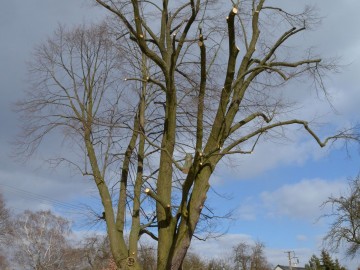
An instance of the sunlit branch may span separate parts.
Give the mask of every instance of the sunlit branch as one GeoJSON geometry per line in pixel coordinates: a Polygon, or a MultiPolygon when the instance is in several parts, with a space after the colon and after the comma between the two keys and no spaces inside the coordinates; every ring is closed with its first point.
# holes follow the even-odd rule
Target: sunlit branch
{"type": "Polygon", "coordinates": [[[166,215],[168,219],[172,218],[171,209],[171,205],[166,203],[165,201],[154,192],[152,191],[148,188],[147,187],[144,191],[146,195],[147,195],[152,198],[162,206],[165,211],[166,215]]]}

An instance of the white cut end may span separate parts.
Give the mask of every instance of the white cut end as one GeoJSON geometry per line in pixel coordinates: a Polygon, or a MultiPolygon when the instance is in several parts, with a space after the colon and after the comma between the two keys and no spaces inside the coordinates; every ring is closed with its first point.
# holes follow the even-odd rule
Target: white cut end
{"type": "Polygon", "coordinates": [[[233,7],[232,11],[235,15],[236,14],[238,13],[238,9],[235,7],[233,7]]]}
{"type": "Polygon", "coordinates": [[[145,193],[149,193],[150,191],[149,187],[148,189],[147,187],[145,190],[145,193]]]}

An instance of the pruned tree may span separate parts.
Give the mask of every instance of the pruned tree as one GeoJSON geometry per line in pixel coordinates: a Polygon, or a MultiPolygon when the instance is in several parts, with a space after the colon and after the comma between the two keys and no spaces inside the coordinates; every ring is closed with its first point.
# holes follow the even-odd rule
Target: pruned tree
{"type": "Polygon", "coordinates": [[[360,177],[358,176],[349,182],[347,193],[340,196],[331,196],[324,202],[323,206],[330,205],[331,207],[331,211],[323,216],[326,218],[331,218],[332,222],[331,222],[329,230],[324,239],[326,245],[330,247],[334,251],[338,251],[342,246],[346,247],[346,252],[348,256],[353,257],[359,252],[360,248],[360,177]]]}
{"type": "Polygon", "coordinates": [[[235,154],[251,154],[264,139],[287,132],[287,127],[299,126],[322,147],[338,139],[359,140],[357,130],[349,128],[321,140],[307,119],[290,118],[286,112],[295,108],[282,100],[279,92],[293,79],[303,76],[314,82],[313,86],[324,91],[323,74],[335,67],[333,63],[325,63],[309,49],[303,54],[297,49],[287,50],[289,41],[298,34],[306,31],[318,22],[311,7],[295,14],[261,0],[230,1],[224,16],[223,2],[194,0],[172,2],[165,0],[160,5],[155,1],[130,1],[96,0],[97,4],[107,9],[113,14],[111,31],[105,27],[80,28],[67,32],[60,28],[55,37],[37,48],[32,67],[35,84],[26,100],[19,105],[27,118],[22,144],[29,152],[41,143],[44,137],[57,128],[63,128],[67,139],[80,149],[84,162],[70,160],[84,175],[93,179],[104,207],[102,218],[106,223],[112,255],[119,269],[142,269],[138,259],[140,236],[147,235],[157,242],[157,269],[181,269],[187,251],[201,221],[215,217],[205,204],[212,174],[223,157],[235,154]],[[128,243],[125,234],[129,230],[128,243]]]}
{"type": "Polygon", "coordinates": [[[45,270],[66,269],[66,262],[64,257],[69,247],[67,239],[70,232],[70,226],[69,221],[61,217],[56,216],[49,211],[41,211],[37,212],[25,211],[24,213],[19,215],[14,223],[13,247],[15,254],[13,260],[20,265],[22,269],[45,270]]]}

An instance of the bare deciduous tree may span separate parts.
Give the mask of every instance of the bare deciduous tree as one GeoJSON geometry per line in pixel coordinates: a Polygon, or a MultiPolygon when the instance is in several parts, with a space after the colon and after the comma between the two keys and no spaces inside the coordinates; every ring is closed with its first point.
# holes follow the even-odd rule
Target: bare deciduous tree
{"type": "Polygon", "coordinates": [[[10,269],[9,266],[9,264],[6,258],[6,257],[1,254],[0,255],[0,268],[4,270],[6,270],[10,269]]]}
{"type": "Polygon", "coordinates": [[[11,232],[10,217],[10,212],[8,208],[7,208],[2,194],[0,192],[0,244],[4,242],[7,238],[10,232],[11,232]]]}
{"type": "Polygon", "coordinates": [[[0,268],[3,269],[9,269],[8,266],[9,266],[7,256],[5,256],[5,250],[7,253],[8,249],[6,247],[6,245],[11,238],[12,230],[11,221],[10,219],[11,217],[9,209],[7,208],[2,194],[0,192],[0,268]]]}
{"type": "Polygon", "coordinates": [[[23,214],[19,215],[14,223],[14,227],[13,246],[16,253],[13,260],[17,262],[23,269],[41,270],[45,270],[65,269],[66,264],[64,257],[69,247],[68,243],[66,238],[70,232],[70,225],[68,221],[61,217],[55,216],[49,211],[43,211],[35,212],[25,211],[23,214]]]}
{"type": "Polygon", "coordinates": [[[347,256],[354,257],[359,252],[360,248],[360,177],[358,176],[349,182],[349,186],[348,193],[338,197],[333,196],[329,197],[327,201],[325,201],[323,205],[331,205],[331,212],[323,216],[333,219],[329,230],[324,239],[326,244],[330,246],[333,251],[337,251],[344,244],[347,249],[347,256]]]}
{"type": "Polygon", "coordinates": [[[225,259],[212,259],[208,264],[208,270],[231,270],[233,269],[230,263],[225,259]]]}
{"type": "Polygon", "coordinates": [[[20,106],[27,118],[23,144],[30,153],[49,132],[62,127],[67,138],[82,151],[83,163],[71,161],[84,175],[92,178],[98,190],[105,211],[101,217],[105,220],[113,258],[119,269],[142,269],[138,259],[140,237],[146,234],[157,242],[157,269],[180,269],[200,221],[213,218],[205,204],[212,174],[224,156],[235,154],[251,154],[262,139],[285,133],[288,126],[299,126],[322,147],[337,139],[358,140],[359,136],[354,129],[344,130],[322,140],[316,133],[306,119],[289,118],[285,112],[293,109],[290,104],[282,102],[279,92],[294,78],[304,76],[314,82],[314,86],[324,90],[323,76],[326,71],[335,67],[331,62],[327,64],[309,50],[303,54],[298,49],[286,50],[289,40],[318,23],[312,9],[307,8],[302,12],[294,14],[263,0],[231,1],[225,16],[221,10],[221,2],[196,0],[171,2],[164,0],[160,6],[154,1],[132,1],[95,0],[99,5],[109,10],[113,15],[111,32],[105,27],[87,29],[83,28],[67,32],[60,29],[54,38],[38,48],[32,67],[35,83],[29,96],[20,106]],[[109,37],[110,33],[116,33],[116,38],[109,37]],[[128,242],[124,233],[129,230],[128,242]],[[124,75],[125,82],[117,79],[124,75]]]}
{"type": "Polygon", "coordinates": [[[249,244],[245,242],[241,242],[233,248],[233,260],[235,264],[235,269],[248,270],[258,269],[267,270],[272,269],[264,254],[264,244],[260,242],[257,242],[253,245],[249,244]]]}
{"type": "Polygon", "coordinates": [[[109,247],[109,242],[107,237],[98,236],[94,236],[85,238],[80,248],[81,252],[81,256],[85,261],[89,268],[94,270],[106,268],[112,260],[111,253],[109,247]]]}
{"type": "Polygon", "coordinates": [[[156,247],[152,246],[148,244],[140,244],[139,255],[140,264],[142,265],[143,269],[144,270],[156,270],[156,247]]]}

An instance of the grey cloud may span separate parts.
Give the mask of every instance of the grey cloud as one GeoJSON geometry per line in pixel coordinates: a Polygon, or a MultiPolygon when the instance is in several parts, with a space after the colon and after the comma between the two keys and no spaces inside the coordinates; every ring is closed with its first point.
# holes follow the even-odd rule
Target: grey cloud
{"type": "MultiPolygon", "coordinates": [[[[10,207],[18,208],[21,210],[29,208],[37,209],[52,207],[45,201],[30,199],[3,186],[1,184],[7,184],[33,193],[40,194],[62,201],[69,200],[83,196],[91,187],[88,182],[71,176],[71,172],[66,168],[60,168],[52,174],[43,167],[37,170],[30,169],[30,167],[39,168],[42,161],[36,156],[32,157],[32,162],[26,166],[13,160],[9,156],[12,152],[11,142],[18,132],[19,124],[17,115],[12,111],[14,103],[24,95],[24,90],[28,90],[26,61],[30,59],[34,46],[40,43],[50,36],[59,23],[69,26],[82,23],[101,20],[106,12],[102,9],[93,9],[88,1],[81,1],[65,0],[61,1],[47,0],[13,0],[11,1],[3,1],[0,11],[0,102],[0,187],[10,207]]],[[[53,147],[48,142],[48,151],[53,147]]],[[[52,138],[58,142],[58,138],[52,138]]]]}
{"type": "Polygon", "coordinates": [[[81,198],[88,197],[94,191],[94,187],[91,182],[62,175],[56,177],[49,175],[40,174],[30,170],[21,172],[17,172],[0,170],[0,189],[4,196],[8,207],[12,208],[17,212],[29,209],[54,209],[53,207],[65,210],[77,210],[74,208],[80,207],[81,198]],[[69,201],[74,203],[68,204],[69,201]]]}

